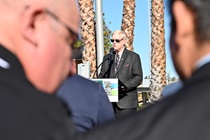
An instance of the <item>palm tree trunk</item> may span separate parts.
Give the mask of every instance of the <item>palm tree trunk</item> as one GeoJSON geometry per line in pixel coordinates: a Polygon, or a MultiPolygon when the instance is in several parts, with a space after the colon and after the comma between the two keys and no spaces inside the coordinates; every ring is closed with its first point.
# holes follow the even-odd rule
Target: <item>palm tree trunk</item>
{"type": "Polygon", "coordinates": [[[126,34],[128,39],[126,44],[125,44],[128,50],[134,51],[133,50],[133,43],[134,33],[135,21],[134,23],[135,15],[135,0],[124,0],[123,3],[123,17],[122,21],[121,30],[123,30],[126,34]]]}
{"type": "Polygon", "coordinates": [[[152,40],[151,63],[151,73],[150,90],[151,90],[150,94],[149,101],[152,102],[159,100],[161,97],[162,88],[166,85],[166,61],[165,44],[164,33],[165,35],[164,22],[164,4],[163,0],[152,0],[151,5],[152,10],[151,11],[152,17],[151,15],[152,22],[151,20],[152,32],[152,40]]]}
{"type": "Polygon", "coordinates": [[[81,23],[80,28],[81,28],[80,33],[81,33],[82,41],[84,46],[83,57],[83,63],[88,62],[90,62],[90,77],[93,78],[95,70],[96,70],[96,43],[95,29],[94,14],[93,5],[93,1],[91,0],[78,0],[78,2],[80,10],[81,23]]]}

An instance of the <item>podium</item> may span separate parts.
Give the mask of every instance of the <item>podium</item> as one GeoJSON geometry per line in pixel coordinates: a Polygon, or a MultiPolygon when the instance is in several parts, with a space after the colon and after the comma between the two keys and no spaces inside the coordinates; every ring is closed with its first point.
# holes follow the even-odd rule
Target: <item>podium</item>
{"type": "Polygon", "coordinates": [[[104,78],[102,79],[91,79],[91,80],[96,82],[102,84],[102,86],[107,94],[108,97],[110,102],[118,102],[119,98],[119,80],[116,78],[104,78]]]}

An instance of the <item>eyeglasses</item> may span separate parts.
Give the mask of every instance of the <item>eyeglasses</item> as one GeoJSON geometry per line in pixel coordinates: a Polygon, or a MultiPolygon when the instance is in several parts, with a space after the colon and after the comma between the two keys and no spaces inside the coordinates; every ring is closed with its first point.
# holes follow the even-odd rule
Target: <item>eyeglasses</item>
{"type": "Polygon", "coordinates": [[[63,22],[62,21],[60,18],[50,11],[48,10],[46,10],[44,11],[54,19],[64,26],[68,31],[71,36],[72,39],[71,40],[70,46],[73,47],[75,43],[78,39],[78,34],[75,32],[63,22]]]}
{"type": "Polygon", "coordinates": [[[111,39],[112,44],[114,42],[118,43],[124,39],[111,39]]]}

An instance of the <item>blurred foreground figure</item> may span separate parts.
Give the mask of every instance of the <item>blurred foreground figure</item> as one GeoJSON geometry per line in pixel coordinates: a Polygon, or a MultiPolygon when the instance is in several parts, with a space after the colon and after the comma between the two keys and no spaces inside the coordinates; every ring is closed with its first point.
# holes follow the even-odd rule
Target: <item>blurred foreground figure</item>
{"type": "Polygon", "coordinates": [[[166,98],[176,93],[177,93],[178,90],[181,89],[182,85],[182,81],[177,81],[172,83],[171,83],[165,86],[162,91],[162,97],[165,98],[166,98]]]}
{"type": "Polygon", "coordinates": [[[57,96],[66,102],[66,103],[71,110],[72,112],[72,118],[74,123],[79,131],[84,132],[85,132],[96,126],[104,123],[111,120],[114,120],[115,116],[114,111],[112,105],[109,100],[106,93],[101,85],[93,81],[91,81],[78,75],[74,75],[74,76],[67,78],[64,82],[61,87],[58,91],[57,96]]]}
{"type": "Polygon", "coordinates": [[[79,18],[75,1],[71,0],[60,0],[62,1],[52,0],[1,0],[0,3],[0,72],[0,108],[1,112],[0,119],[0,140],[43,140],[50,139],[54,140],[71,139],[71,138],[75,132],[75,128],[68,116],[69,114],[67,109],[61,101],[57,98],[53,94],[62,82],[72,70],[72,63],[68,63],[72,55],[70,47],[77,40],[78,24],[79,18]]]}

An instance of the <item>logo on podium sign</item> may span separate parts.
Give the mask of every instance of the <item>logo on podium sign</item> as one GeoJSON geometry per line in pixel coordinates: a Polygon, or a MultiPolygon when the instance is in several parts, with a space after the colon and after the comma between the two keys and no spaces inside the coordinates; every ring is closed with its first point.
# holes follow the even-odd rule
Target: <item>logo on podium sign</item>
{"type": "Polygon", "coordinates": [[[102,86],[107,94],[108,98],[109,98],[110,102],[118,102],[118,79],[90,79],[98,83],[102,84],[102,86]]]}

